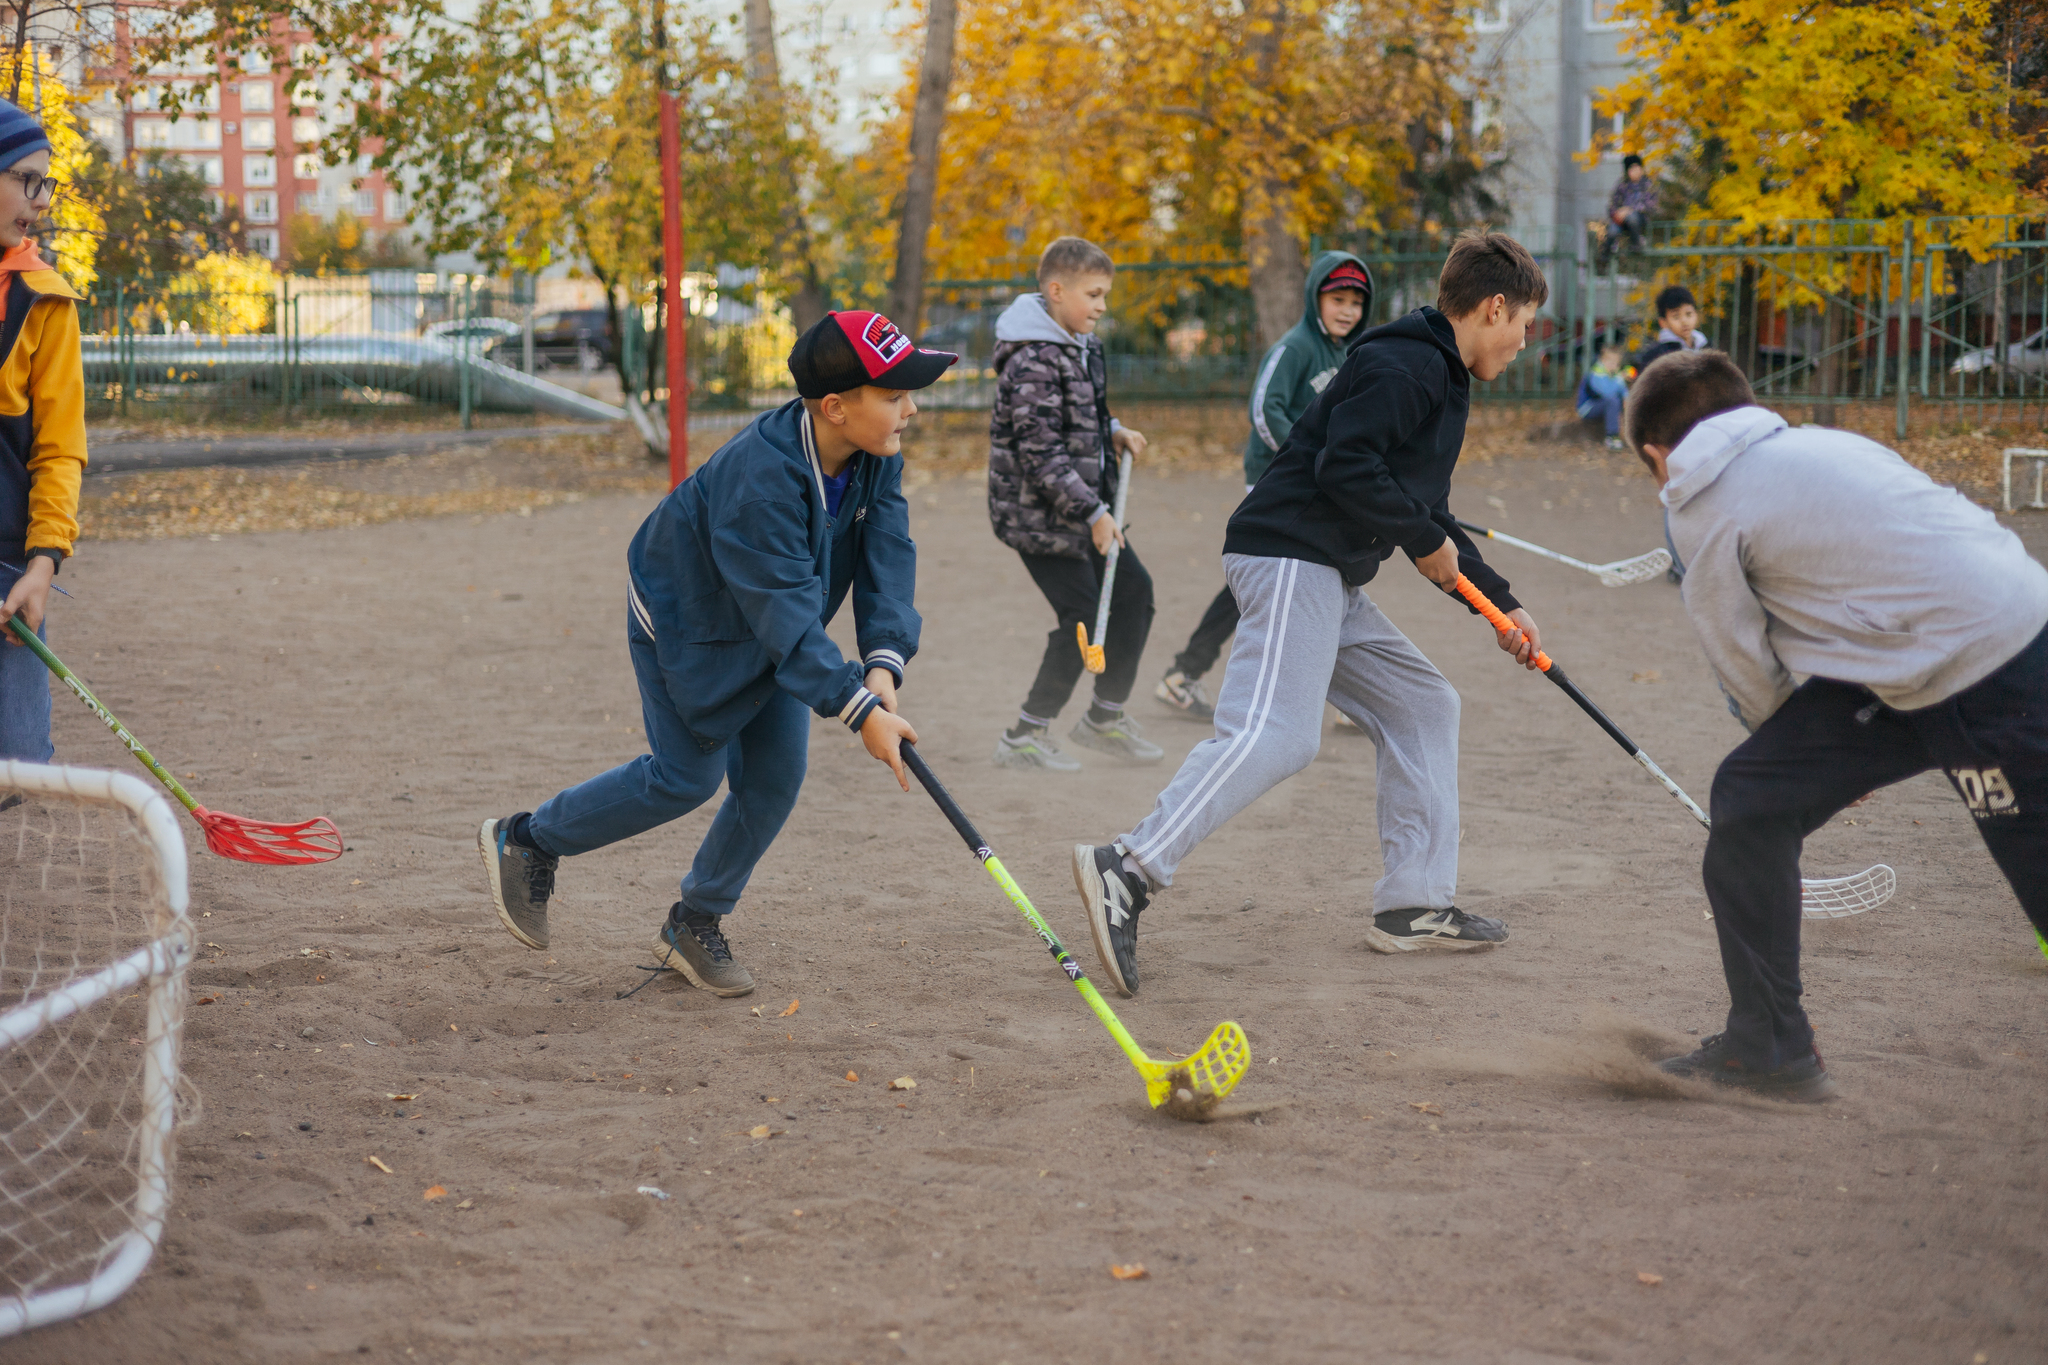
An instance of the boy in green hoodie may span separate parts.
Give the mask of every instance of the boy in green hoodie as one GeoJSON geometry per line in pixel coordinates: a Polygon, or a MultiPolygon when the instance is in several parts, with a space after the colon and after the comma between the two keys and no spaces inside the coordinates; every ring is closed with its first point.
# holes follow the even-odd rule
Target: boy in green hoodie
{"type": "MultiPolygon", "coordinates": [[[[1303,318],[1269,349],[1259,367],[1250,402],[1251,430],[1244,457],[1247,494],[1274,459],[1294,425],[1326,387],[1345,359],[1347,338],[1356,335],[1372,304],[1372,281],[1363,261],[1348,252],[1330,251],[1317,256],[1305,282],[1303,318]]],[[[1222,647],[1237,629],[1241,613],[1229,586],[1225,586],[1210,604],[1188,642],[1155,689],[1155,697],[1189,719],[1210,721],[1215,709],[1200,679],[1215,664],[1222,647]]]]}

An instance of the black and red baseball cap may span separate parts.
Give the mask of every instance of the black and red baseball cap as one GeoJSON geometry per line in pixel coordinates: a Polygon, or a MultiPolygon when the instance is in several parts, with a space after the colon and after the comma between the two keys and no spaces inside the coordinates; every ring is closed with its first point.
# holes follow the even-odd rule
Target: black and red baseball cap
{"type": "Polygon", "coordinates": [[[929,386],[960,358],[955,354],[917,348],[890,320],[876,312],[854,310],[830,313],[797,340],[787,362],[801,398],[816,399],[868,385],[893,389],[914,390],[929,386]]]}
{"type": "Polygon", "coordinates": [[[1363,266],[1351,261],[1339,262],[1322,282],[1318,290],[1319,294],[1346,288],[1357,289],[1370,297],[1372,290],[1371,280],[1363,266]]]}

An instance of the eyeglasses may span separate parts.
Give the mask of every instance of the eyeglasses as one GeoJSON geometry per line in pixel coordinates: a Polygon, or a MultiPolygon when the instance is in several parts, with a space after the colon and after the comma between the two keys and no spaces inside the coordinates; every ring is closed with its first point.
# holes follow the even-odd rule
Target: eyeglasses
{"type": "Polygon", "coordinates": [[[66,189],[64,182],[53,177],[34,171],[10,170],[0,173],[19,181],[23,188],[26,198],[32,202],[41,199],[47,194],[51,202],[66,189]]]}

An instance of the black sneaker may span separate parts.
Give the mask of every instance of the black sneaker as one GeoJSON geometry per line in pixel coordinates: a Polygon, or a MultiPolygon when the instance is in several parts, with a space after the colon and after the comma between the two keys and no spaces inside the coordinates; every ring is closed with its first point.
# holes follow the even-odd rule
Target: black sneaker
{"type": "Polygon", "coordinates": [[[655,944],[656,961],[664,968],[677,970],[691,983],[722,997],[742,996],[753,991],[756,986],[750,972],[735,961],[719,915],[687,912],[679,901],[672,908],[655,944]]]}
{"type": "Polygon", "coordinates": [[[556,870],[560,860],[555,856],[511,841],[507,834],[517,816],[483,821],[478,841],[499,919],[518,942],[534,950],[548,948],[547,905],[553,891],[556,870]]]}
{"type": "Polygon", "coordinates": [[[1459,951],[1486,948],[1507,940],[1509,931],[1502,921],[1468,914],[1454,907],[1443,910],[1413,909],[1382,912],[1375,915],[1373,925],[1367,929],[1367,945],[1376,951],[1389,954],[1435,948],[1459,951]]]}
{"type": "Polygon", "coordinates": [[[1805,1103],[1819,1102],[1835,1095],[1837,1088],[1817,1050],[1807,1056],[1769,1071],[1753,1070],[1733,1054],[1724,1033],[1705,1037],[1696,1051],[1659,1062],[1659,1070],[1675,1077],[1703,1080],[1742,1088],[1772,1098],[1805,1103]]]}
{"type": "Polygon", "coordinates": [[[1137,920],[1150,899],[1145,877],[1124,871],[1121,863],[1127,851],[1120,843],[1107,846],[1075,845],[1073,859],[1075,883],[1083,901],[1094,942],[1108,980],[1122,997],[1133,997],[1140,984],[1136,962],[1137,920]]]}
{"type": "Polygon", "coordinates": [[[1214,706],[1200,678],[1188,678],[1181,669],[1175,668],[1165,674],[1154,690],[1154,697],[1186,718],[1199,721],[1211,721],[1214,717],[1214,706]]]}

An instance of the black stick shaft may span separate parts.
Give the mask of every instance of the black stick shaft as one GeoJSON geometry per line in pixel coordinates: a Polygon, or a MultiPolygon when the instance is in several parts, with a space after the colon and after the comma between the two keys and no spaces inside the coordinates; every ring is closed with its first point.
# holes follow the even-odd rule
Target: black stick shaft
{"type": "Polygon", "coordinates": [[[1490,537],[1492,533],[1489,529],[1466,521],[1459,518],[1453,518],[1454,524],[1468,532],[1490,537]]]}
{"type": "Polygon", "coordinates": [[[991,851],[967,816],[915,749],[913,742],[906,740],[900,746],[901,759],[925,789],[977,858],[986,858],[991,851]]]}
{"type": "Polygon", "coordinates": [[[1640,752],[1639,748],[1565,673],[1554,661],[1544,675],[1555,684],[1631,756],[1640,752]]]}

